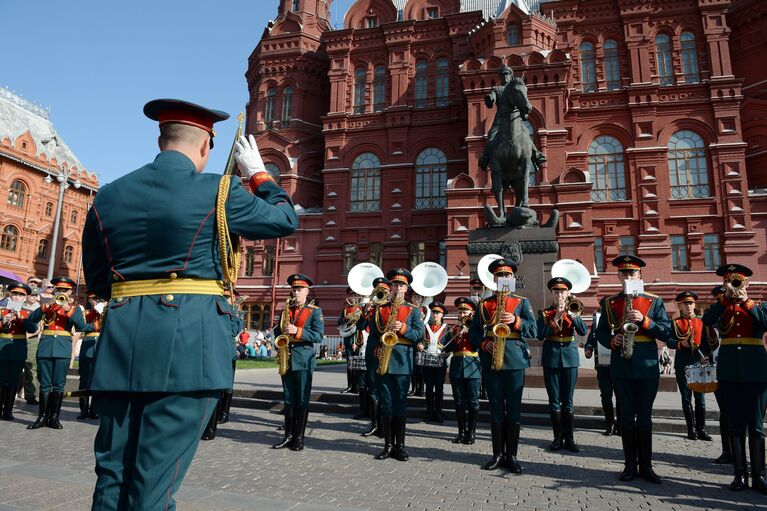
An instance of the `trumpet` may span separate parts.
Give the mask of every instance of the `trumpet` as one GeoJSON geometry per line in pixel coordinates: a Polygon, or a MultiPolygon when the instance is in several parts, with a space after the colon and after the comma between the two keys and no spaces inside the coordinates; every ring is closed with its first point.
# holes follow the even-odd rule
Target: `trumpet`
{"type": "Polygon", "coordinates": [[[568,297],[565,303],[565,307],[568,312],[576,316],[581,316],[584,310],[584,306],[582,302],[573,296],[568,296],[568,297]]]}
{"type": "Polygon", "coordinates": [[[54,297],[54,303],[55,303],[61,307],[65,306],[69,303],[69,299],[67,295],[60,293],[54,297]]]}

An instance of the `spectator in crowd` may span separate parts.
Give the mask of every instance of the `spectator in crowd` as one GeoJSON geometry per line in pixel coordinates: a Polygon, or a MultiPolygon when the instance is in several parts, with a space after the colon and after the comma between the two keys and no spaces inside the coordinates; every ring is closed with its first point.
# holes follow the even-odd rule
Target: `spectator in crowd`
{"type": "Polygon", "coordinates": [[[33,289],[41,287],[42,283],[42,279],[38,277],[32,276],[27,279],[27,285],[28,285],[33,289]]]}
{"type": "Polygon", "coordinates": [[[269,358],[273,358],[275,357],[275,353],[274,351],[272,342],[266,341],[265,344],[267,351],[267,357],[269,358]]]}
{"type": "Polygon", "coordinates": [[[40,295],[40,303],[41,305],[52,302],[54,297],[53,296],[54,287],[50,279],[46,279],[42,281],[42,291],[40,295]]]}
{"type": "Polygon", "coordinates": [[[249,345],[248,344],[247,352],[248,358],[255,358],[257,354],[258,346],[258,341],[256,340],[249,345]]]}
{"type": "Polygon", "coordinates": [[[328,359],[328,349],[327,345],[322,345],[320,348],[319,359],[324,360],[328,359]]]}
{"type": "Polygon", "coordinates": [[[670,351],[668,347],[664,345],[664,346],[659,349],[658,358],[659,359],[660,371],[661,374],[671,374],[673,367],[673,360],[670,351]]]}
{"type": "Polygon", "coordinates": [[[258,341],[258,347],[257,352],[256,354],[257,358],[268,358],[268,352],[265,345],[263,341],[258,341]]]}

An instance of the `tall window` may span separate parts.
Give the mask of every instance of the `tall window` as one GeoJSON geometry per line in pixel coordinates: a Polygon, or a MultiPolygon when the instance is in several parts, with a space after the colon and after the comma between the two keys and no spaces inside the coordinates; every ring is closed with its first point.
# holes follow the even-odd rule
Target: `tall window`
{"type": "Polygon", "coordinates": [[[348,274],[351,269],[357,264],[357,246],[354,244],[345,244],[343,247],[343,273],[344,275],[348,274]]]}
{"type": "Polygon", "coordinates": [[[668,156],[671,190],[671,199],[710,197],[708,182],[707,161],[704,141],[697,133],[687,130],[682,130],[673,134],[668,143],[669,152],[668,156]]]}
{"type": "Polygon", "coordinates": [[[365,110],[366,82],[366,70],[361,67],[355,70],[354,100],[354,114],[363,114],[365,110]]]}
{"type": "Polygon", "coordinates": [[[37,254],[37,257],[43,258],[47,257],[48,244],[48,240],[46,239],[41,239],[38,244],[37,254]]]}
{"type": "Polygon", "coordinates": [[[438,246],[439,250],[438,264],[440,264],[443,268],[447,268],[447,250],[445,241],[440,241],[438,246]]]}
{"type": "Polygon", "coordinates": [[[53,203],[51,202],[47,202],[45,208],[45,216],[47,217],[51,217],[53,213],[53,203]]]}
{"type": "Polygon", "coordinates": [[[625,181],[623,147],[617,139],[609,136],[598,136],[588,147],[588,161],[590,177],[593,184],[591,195],[592,200],[597,202],[627,200],[625,181]]]}
{"type": "Polygon", "coordinates": [[[429,19],[435,19],[439,17],[439,11],[438,7],[428,7],[426,10],[426,18],[429,19]]]}
{"type": "Polygon", "coordinates": [[[619,236],[619,255],[636,255],[635,246],[635,241],[633,236],[619,236]]]}
{"type": "Polygon", "coordinates": [[[594,248],[595,266],[597,271],[605,271],[606,267],[605,264],[604,241],[603,237],[594,237],[594,248]]]}
{"type": "Polygon", "coordinates": [[[715,271],[721,264],[721,251],[719,234],[705,234],[703,242],[704,242],[703,247],[704,261],[706,270],[711,271],[715,271]]]}
{"type": "Polygon", "coordinates": [[[17,247],[18,241],[19,231],[15,226],[11,225],[7,225],[3,230],[0,239],[0,249],[15,252],[17,247]]]}
{"type": "Polygon", "coordinates": [[[687,252],[686,236],[682,235],[670,235],[672,262],[672,270],[677,271],[689,271],[689,266],[687,252]]]}
{"type": "Polygon", "coordinates": [[[449,101],[449,62],[447,58],[439,58],[436,63],[436,106],[447,106],[449,101]]]}
{"type": "Polygon", "coordinates": [[[520,44],[520,36],[519,25],[511,23],[507,28],[507,44],[510,46],[520,44]]]}
{"type": "Polygon", "coordinates": [[[271,313],[271,305],[268,303],[254,303],[252,304],[245,304],[241,307],[245,314],[245,324],[249,330],[265,330],[270,327],[271,313]]]}
{"type": "Polygon", "coordinates": [[[425,242],[421,241],[411,242],[409,245],[409,251],[410,267],[413,268],[419,264],[425,262],[425,242]]]}
{"type": "Polygon", "coordinates": [[[78,211],[76,210],[72,210],[70,214],[70,223],[73,224],[77,224],[78,220],[78,211]]]}
{"type": "Polygon", "coordinates": [[[73,258],[74,248],[70,245],[68,245],[64,247],[63,258],[64,263],[68,264],[72,264],[73,258]]]}
{"type": "Polygon", "coordinates": [[[264,247],[263,266],[263,276],[273,276],[275,261],[276,251],[276,247],[273,245],[268,245],[264,247]]]}
{"type": "Polygon", "coordinates": [[[416,209],[431,209],[444,208],[446,205],[446,199],[444,191],[446,186],[447,174],[446,156],[441,150],[434,148],[430,148],[421,152],[418,156],[416,162],[416,201],[415,205],[416,209]]]}
{"type": "Polygon", "coordinates": [[[604,44],[604,58],[605,72],[606,86],[608,90],[613,90],[621,88],[620,76],[619,61],[618,45],[616,41],[611,39],[607,39],[604,44]]]}
{"type": "Polygon", "coordinates": [[[293,88],[291,87],[286,87],[283,91],[282,105],[281,120],[281,127],[285,128],[290,126],[289,125],[291,117],[293,88]]]}
{"type": "Polygon", "coordinates": [[[351,173],[351,189],[350,212],[369,212],[380,211],[380,161],[373,153],[363,153],[356,158],[353,163],[351,173]]]}
{"type": "Polygon", "coordinates": [[[682,63],[685,80],[685,83],[696,83],[700,82],[696,42],[694,34],[690,32],[683,32],[680,37],[682,54],[682,63]]]}
{"type": "Polygon", "coordinates": [[[276,93],[277,95],[276,89],[270,88],[267,92],[265,107],[264,112],[264,118],[266,125],[268,129],[272,129],[274,119],[275,109],[276,93]]]}
{"type": "Polygon", "coordinates": [[[26,186],[21,180],[16,180],[11,183],[9,190],[8,197],[8,204],[12,206],[20,207],[24,207],[27,190],[26,186]]]}
{"type": "Polygon", "coordinates": [[[589,42],[583,42],[580,46],[581,72],[581,81],[583,89],[583,92],[594,92],[597,90],[595,57],[593,44],[589,42]]]}
{"type": "Polygon", "coordinates": [[[428,72],[428,63],[424,60],[420,60],[416,62],[415,81],[415,108],[423,108],[427,106],[427,94],[428,72]]]}
{"type": "Polygon", "coordinates": [[[386,79],[387,81],[386,68],[383,66],[377,66],[374,71],[374,110],[376,113],[384,110],[386,99],[386,79]]]}
{"type": "Polygon", "coordinates": [[[266,163],[264,166],[267,171],[275,180],[275,181],[279,183],[280,179],[280,172],[278,166],[272,163],[266,163]]]}
{"type": "Polygon", "coordinates": [[[379,267],[383,267],[383,247],[382,243],[369,243],[369,261],[379,267]]]}
{"type": "Polygon", "coordinates": [[[255,259],[255,247],[247,247],[245,251],[244,264],[244,276],[248,277],[252,277],[254,275],[255,259]]]}
{"type": "Polygon", "coordinates": [[[292,11],[294,12],[298,12],[300,8],[300,0],[293,0],[292,5],[292,11]]]}
{"type": "Polygon", "coordinates": [[[657,73],[659,77],[659,81],[661,85],[672,85],[674,84],[671,42],[669,36],[665,34],[659,34],[656,38],[657,73]]]}
{"type": "Polygon", "coordinates": [[[366,28],[374,28],[378,26],[378,17],[376,16],[370,16],[366,18],[366,28]]]}

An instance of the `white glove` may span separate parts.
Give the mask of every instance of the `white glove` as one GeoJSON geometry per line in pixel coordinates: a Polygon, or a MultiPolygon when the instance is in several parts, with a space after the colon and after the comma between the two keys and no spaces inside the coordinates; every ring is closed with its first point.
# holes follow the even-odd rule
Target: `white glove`
{"type": "Polygon", "coordinates": [[[247,174],[247,178],[262,172],[267,172],[253,135],[252,134],[247,137],[241,135],[235,146],[235,160],[241,172],[247,174]]]}

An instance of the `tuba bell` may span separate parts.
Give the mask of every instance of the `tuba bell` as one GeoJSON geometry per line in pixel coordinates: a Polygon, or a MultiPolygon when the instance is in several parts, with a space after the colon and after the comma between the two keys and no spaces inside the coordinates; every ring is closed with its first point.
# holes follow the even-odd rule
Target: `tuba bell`
{"type": "Polygon", "coordinates": [[[410,288],[416,293],[424,297],[424,299],[421,305],[427,307],[427,311],[423,321],[424,325],[427,325],[430,319],[431,311],[428,306],[431,302],[433,297],[438,295],[443,292],[447,285],[448,281],[448,276],[446,271],[441,265],[431,262],[425,262],[416,266],[412,271],[413,280],[410,288]]]}

